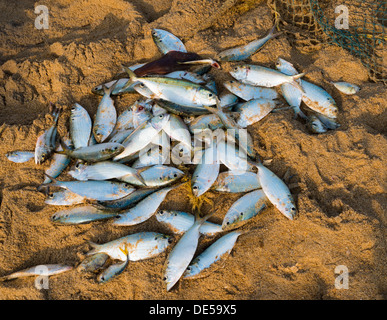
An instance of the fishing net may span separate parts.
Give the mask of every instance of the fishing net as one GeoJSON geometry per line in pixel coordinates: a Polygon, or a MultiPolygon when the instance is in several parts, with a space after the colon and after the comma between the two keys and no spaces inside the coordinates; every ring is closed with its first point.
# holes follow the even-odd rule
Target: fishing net
{"type": "Polygon", "coordinates": [[[382,0],[340,0],[336,1],[322,0],[268,0],[268,4],[274,15],[276,22],[281,25],[281,29],[287,34],[289,39],[296,48],[305,54],[320,49],[324,43],[331,43],[347,49],[350,53],[359,58],[369,71],[370,80],[387,84],[386,66],[387,54],[385,49],[387,16],[386,11],[387,4],[382,0]],[[348,17],[348,23],[346,26],[344,18],[348,17]]]}

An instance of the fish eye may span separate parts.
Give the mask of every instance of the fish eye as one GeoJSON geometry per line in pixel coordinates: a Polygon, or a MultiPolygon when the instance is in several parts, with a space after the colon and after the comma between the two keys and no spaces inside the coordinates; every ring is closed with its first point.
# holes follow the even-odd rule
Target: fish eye
{"type": "Polygon", "coordinates": [[[163,215],[164,213],[163,209],[162,211],[161,209],[159,212],[160,215],[163,215]]]}
{"type": "Polygon", "coordinates": [[[297,210],[293,207],[292,206],[291,211],[295,211],[297,210]]]}
{"type": "Polygon", "coordinates": [[[177,177],[178,176],[176,172],[174,175],[174,177],[177,177]]]}
{"type": "Polygon", "coordinates": [[[160,114],[159,117],[161,119],[165,116],[162,114],[160,114]]]}
{"type": "Polygon", "coordinates": [[[140,88],[144,88],[146,86],[142,83],[140,83],[139,86],[140,88]]]}
{"type": "Polygon", "coordinates": [[[167,279],[167,277],[163,277],[163,281],[166,281],[167,279]]]}
{"type": "Polygon", "coordinates": [[[52,199],[54,196],[53,192],[52,194],[51,192],[49,195],[48,193],[48,198],[52,199]]]}
{"type": "Polygon", "coordinates": [[[173,239],[172,238],[168,238],[168,242],[170,245],[173,241],[173,239]]]}
{"type": "Polygon", "coordinates": [[[144,108],[145,107],[142,106],[138,107],[138,111],[142,111],[144,108]]]}
{"type": "Polygon", "coordinates": [[[209,92],[208,97],[212,97],[213,95],[214,94],[210,93],[209,92]]]}
{"type": "Polygon", "coordinates": [[[80,163],[76,163],[75,166],[76,169],[79,169],[80,167],[80,163]]]}
{"type": "Polygon", "coordinates": [[[232,79],[230,82],[231,84],[235,82],[233,81],[232,79]]]}
{"type": "Polygon", "coordinates": [[[198,186],[192,186],[194,187],[191,189],[196,190],[198,189],[198,186]]]}
{"type": "Polygon", "coordinates": [[[190,268],[192,267],[188,266],[187,269],[189,271],[192,269],[190,268]]]}

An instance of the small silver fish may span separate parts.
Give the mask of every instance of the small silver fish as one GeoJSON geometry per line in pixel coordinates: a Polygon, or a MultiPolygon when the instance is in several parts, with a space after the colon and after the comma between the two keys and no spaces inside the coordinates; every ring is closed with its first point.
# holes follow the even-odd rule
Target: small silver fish
{"type": "Polygon", "coordinates": [[[242,83],[238,81],[231,80],[223,82],[223,85],[231,92],[235,95],[246,101],[254,99],[269,99],[273,100],[278,98],[278,94],[276,90],[271,88],[261,87],[251,85],[242,83]]]}
{"type": "Polygon", "coordinates": [[[69,225],[82,224],[89,223],[95,221],[104,220],[109,219],[114,217],[118,214],[110,211],[102,210],[90,205],[84,205],[86,206],[77,207],[65,210],[60,211],[55,213],[51,216],[51,221],[57,223],[69,225]]]}
{"type": "Polygon", "coordinates": [[[203,223],[211,216],[211,214],[207,215],[201,218],[197,213],[195,218],[195,222],[183,235],[176,244],[169,254],[165,264],[164,278],[163,279],[166,283],[166,290],[169,291],[177,282],[181,277],[191,261],[192,260],[197,249],[198,242],[200,235],[200,228],[203,223]]]}
{"type": "Polygon", "coordinates": [[[240,114],[236,122],[241,128],[245,128],[261,120],[269,114],[277,105],[278,101],[274,100],[262,99],[255,99],[237,105],[234,110],[240,114]]]}
{"type": "Polygon", "coordinates": [[[192,190],[193,194],[197,197],[199,197],[209,190],[218,177],[220,167],[220,163],[217,158],[217,146],[215,142],[212,143],[204,152],[202,156],[201,160],[197,165],[192,176],[192,182],[191,180],[192,190]]]}
{"type": "Polygon", "coordinates": [[[6,154],[7,159],[15,163],[24,163],[35,157],[35,152],[33,151],[11,151],[6,154]]]}
{"type": "Polygon", "coordinates": [[[56,153],[66,155],[72,158],[83,160],[89,162],[94,162],[107,160],[112,158],[118,155],[123,152],[125,148],[122,144],[110,142],[100,143],[72,150],[67,147],[64,143],[61,143],[62,147],[63,147],[63,151],[56,151],[56,153]]]}
{"type": "Polygon", "coordinates": [[[234,202],[225,215],[223,220],[222,225],[223,230],[228,230],[235,227],[248,220],[256,216],[264,210],[267,206],[267,202],[268,200],[263,191],[259,189],[250,192],[244,195],[234,202]]]}
{"type": "Polygon", "coordinates": [[[247,64],[243,64],[245,65],[236,66],[230,73],[234,78],[243,83],[255,86],[271,87],[275,87],[285,83],[290,83],[302,91],[304,90],[296,80],[300,78],[306,74],[302,73],[295,75],[290,76],[276,70],[268,68],[262,66],[247,64]]]}
{"type": "Polygon", "coordinates": [[[262,189],[266,196],[273,205],[285,216],[289,219],[293,220],[297,212],[293,197],[289,189],[283,181],[276,175],[272,171],[265,167],[262,163],[256,164],[258,170],[257,177],[262,189]]]}
{"type": "Polygon", "coordinates": [[[67,189],[74,193],[87,198],[87,199],[104,201],[107,200],[113,200],[121,198],[131,193],[136,190],[132,186],[126,183],[121,182],[109,181],[92,181],[94,180],[86,181],[59,181],[52,177],[48,176],[53,182],[43,185],[46,187],[55,186],[67,189]]]}
{"type": "Polygon", "coordinates": [[[332,84],[341,92],[347,95],[352,95],[357,93],[360,91],[360,87],[354,84],[353,84],[346,82],[335,82],[331,81],[331,85],[332,84]]]}
{"type": "Polygon", "coordinates": [[[177,37],[171,33],[165,30],[154,28],[156,29],[152,29],[152,37],[156,45],[160,51],[161,53],[165,54],[169,52],[170,51],[174,51],[187,52],[187,51],[182,41],[177,37]]]}
{"type": "MultiPolygon", "coordinates": [[[[194,215],[186,212],[174,210],[158,210],[156,213],[156,217],[159,222],[165,224],[170,228],[171,228],[173,232],[178,234],[182,234],[188,230],[194,223],[195,219],[194,215]]],[[[199,230],[201,234],[208,236],[212,236],[218,233],[223,231],[221,225],[206,221],[201,226],[199,230]]]]}
{"type": "Polygon", "coordinates": [[[238,238],[243,232],[241,231],[232,231],[223,236],[217,240],[207,248],[191,262],[184,273],[183,277],[186,279],[192,279],[197,277],[201,275],[204,271],[209,269],[215,263],[221,259],[225,258],[232,250],[238,238]]]}
{"type": "Polygon", "coordinates": [[[309,116],[306,124],[308,129],[312,132],[315,133],[323,133],[327,132],[327,128],[325,126],[316,115],[311,115],[309,116]]]}
{"type": "Polygon", "coordinates": [[[114,102],[110,95],[112,90],[114,89],[114,85],[109,88],[104,87],[104,94],[98,106],[97,111],[95,115],[92,130],[94,137],[98,143],[104,142],[112,132],[116,124],[117,118],[117,112],[115,107],[114,102]]]}
{"type": "Polygon", "coordinates": [[[92,125],[92,121],[90,116],[86,109],[76,102],[71,109],[71,113],[69,121],[70,133],[71,138],[75,149],[88,146],[89,141],[91,133],[92,125]]]}
{"type": "Polygon", "coordinates": [[[130,176],[132,180],[136,182],[137,185],[143,185],[145,182],[138,171],[124,164],[119,163],[112,161],[103,161],[95,163],[87,164],[77,163],[74,168],[67,173],[77,180],[85,181],[88,180],[103,180],[116,179],[120,180],[121,177],[130,176]]]}
{"type": "Polygon", "coordinates": [[[128,210],[119,213],[115,220],[112,224],[116,226],[124,226],[135,225],[143,222],[149,219],[156,211],[160,205],[164,200],[170,191],[178,186],[170,186],[154,192],[139,202],[133,207],[128,210]]]}
{"type": "Polygon", "coordinates": [[[86,255],[93,255],[97,253],[105,253],[109,255],[111,259],[125,261],[127,260],[127,255],[120,248],[127,246],[130,261],[135,261],[147,259],[154,257],[163,252],[168,248],[173,241],[173,237],[168,235],[154,232],[138,232],[140,233],[131,234],[108,242],[103,244],[98,244],[88,241],[92,248],[86,255]]]}
{"type": "Polygon", "coordinates": [[[247,192],[255,190],[261,188],[256,176],[256,173],[248,171],[244,172],[232,171],[226,171],[219,174],[217,179],[213,185],[213,189],[219,192],[228,192],[232,193],[247,192]]]}
{"type": "Polygon", "coordinates": [[[126,249],[119,249],[126,255],[126,259],[124,262],[120,262],[112,264],[98,275],[97,280],[100,283],[104,283],[119,275],[124,271],[128,264],[130,260],[129,257],[129,253],[127,247],[124,248],[126,249]]]}
{"type": "Polygon", "coordinates": [[[38,137],[35,148],[35,164],[41,164],[47,160],[51,155],[54,151],[56,143],[57,131],[57,126],[61,109],[54,106],[53,107],[52,115],[54,119],[54,124],[42,134],[38,137]]]}
{"type": "Polygon", "coordinates": [[[275,31],[275,25],[265,37],[252,41],[245,45],[223,51],[218,55],[221,61],[241,61],[246,59],[257,52],[267,41],[276,37],[283,32],[278,33],[274,33],[275,31]]]}
{"type": "Polygon", "coordinates": [[[35,266],[12,273],[6,276],[0,277],[0,281],[6,281],[14,279],[23,277],[38,276],[50,276],[66,272],[72,270],[73,268],[72,266],[61,264],[45,264],[43,265],[39,265],[35,266]]]}

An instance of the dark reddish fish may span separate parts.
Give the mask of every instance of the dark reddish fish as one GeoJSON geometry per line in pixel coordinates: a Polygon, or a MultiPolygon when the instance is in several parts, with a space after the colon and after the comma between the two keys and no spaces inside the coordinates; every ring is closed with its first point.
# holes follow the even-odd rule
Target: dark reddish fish
{"type": "MultiPolygon", "coordinates": [[[[151,74],[157,74],[161,75],[170,73],[175,71],[182,70],[187,70],[197,61],[206,61],[201,56],[195,53],[190,52],[170,51],[159,59],[148,63],[138,69],[134,70],[136,76],[140,77],[145,76],[151,74]]],[[[217,68],[220,68],[219,64],[215,61],[208,59],[208,63],[217,68]]]]}

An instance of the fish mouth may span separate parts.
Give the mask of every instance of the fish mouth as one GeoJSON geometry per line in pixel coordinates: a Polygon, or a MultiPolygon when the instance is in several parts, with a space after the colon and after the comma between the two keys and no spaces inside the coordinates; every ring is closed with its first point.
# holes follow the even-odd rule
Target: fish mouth
{"type": "Polygon", "coordinates": [[[214,60],[211,64],[211,66],[217,69],[222,69],[220,65],[217,61],[214,60]]]}

